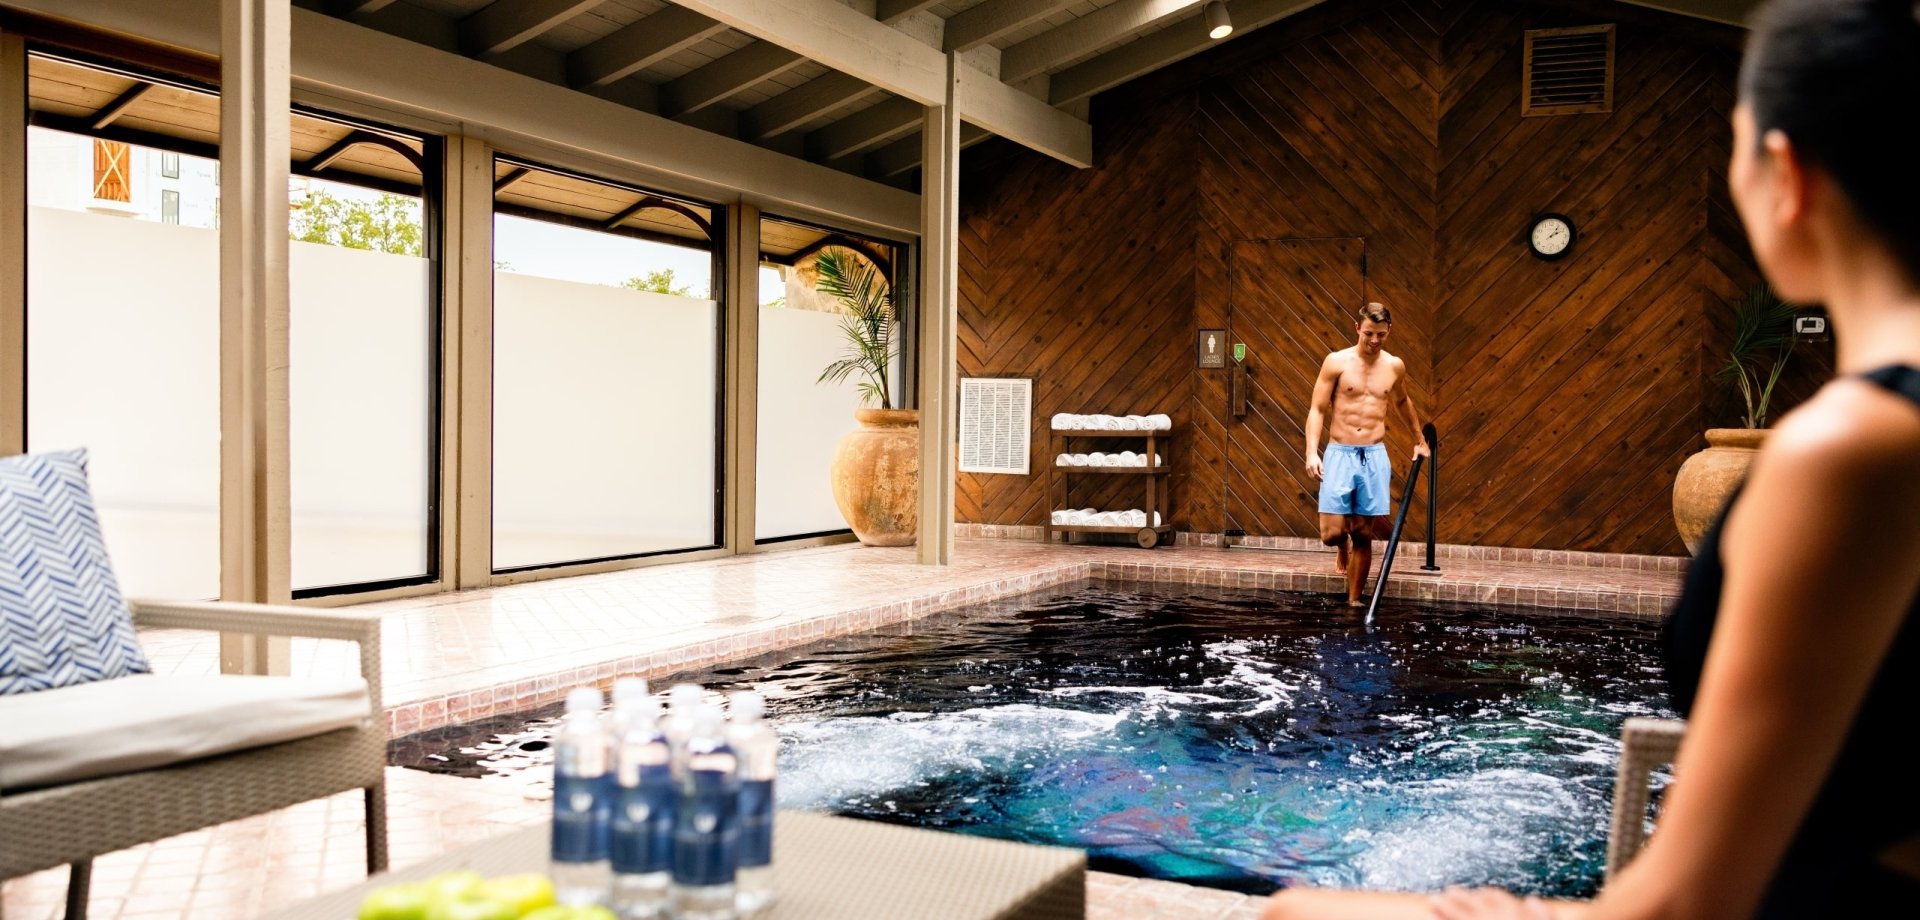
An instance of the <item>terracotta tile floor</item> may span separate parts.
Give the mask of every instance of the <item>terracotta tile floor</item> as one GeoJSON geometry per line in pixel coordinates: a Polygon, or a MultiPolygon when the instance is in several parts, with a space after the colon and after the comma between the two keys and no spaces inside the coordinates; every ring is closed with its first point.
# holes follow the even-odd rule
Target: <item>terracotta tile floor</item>
{"type": "MultiPolygon", "coordinates": [[[[894,623],[955,606],[1088,577],[1324,591],[1337,589],[1328,551],[1260,552],[1185,545],[1154,550],[961,539],[953,566],[935,570],[913,565],[913,550],[832,547],[579,577],[368,605],[383,615],[383,669],[389,724],[396,734],[554,702],[570,686],[630,673],[660,675],[827,636],[894,623]]],[[[193,916],[197,920],[237,918],[357,881],[363,873],[361,804],[355,792],[97,859],[90,915],[100,920],[193,916]]],[[[1395,574],[1388,595],[1518,603],[1654,615],[1678,589],[1673,570],[1445,559],[1441,575],[1395,574]]],[[[545,816],[548,807],[510,781],[460,779],[389,769],[392,863],[399,867],[545,816]]],[[[1214,920],[1256,917],[1263,899],[1094,872],[1089,878],[1089,920],[1117,917],[1214,920]]],[[[210,674],[217,669],[217,640],[211,635],[157,630],[142,636],[157,671],[210,674]]],[[[66,872],[57,869],[5,883],[4,913],[18,920],[59,918],[66,872]]],[[[295,673],[346,673],[355,670],[351,645],[295,640],[295,673]]],[[[1408,554],[1396,572],[1414,571],[1418,559],[1408,554]]]]}

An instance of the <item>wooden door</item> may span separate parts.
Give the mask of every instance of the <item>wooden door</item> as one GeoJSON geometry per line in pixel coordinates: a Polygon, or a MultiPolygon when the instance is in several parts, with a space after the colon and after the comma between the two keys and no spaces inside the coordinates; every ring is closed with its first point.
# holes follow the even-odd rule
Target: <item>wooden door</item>
{"type": "Polygon", "coordinates": [[[1318,370],[1328,353],[1354,344],[1353,316],[1365,301],[1364,241],[1358,238],[1237,241],[1230,245],[1228,321],[1230,342],[1246,344],[1247,395],[1244,415],[1236,416],[1232,406],[1226,416],[1225,526],[1253,536],[1316,536],[1318,485],[1304,470],[1304,424],[1318,370]]]}

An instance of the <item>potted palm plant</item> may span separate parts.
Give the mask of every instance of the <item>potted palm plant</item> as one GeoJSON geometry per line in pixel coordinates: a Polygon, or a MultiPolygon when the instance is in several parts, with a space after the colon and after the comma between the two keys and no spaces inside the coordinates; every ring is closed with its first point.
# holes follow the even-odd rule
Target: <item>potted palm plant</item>
{"type": "Polygon", "coordinates": [[[1792,326],[1795,311],[1763,284],[1750,289],[1733,307],[1734,334],[1726,363],[1717,370],[1715,378],[1731,386],[1741,399],[1743,428],[1712,428],[1705,432],[1709,447],[1687,458],[1676,476],[1673,501],[1676,526],[1690,553],[1695,551],[1701,539],[1747,471],[1764,440],[1774,391],[1791,357],[1795,342],[1792,326]]]}
{"type": "Polygon", "coordinates": [[[843,312],[841,328],[846,340],[846,353],[823,370],[817,382],[838,384],[855,377],[863,406],[854,412],[860,426],[840,440],[831,469],[833,494],[843,517],[863,545],[902,546],[915,543],[918,516],[919,442],[917,410],[895,408],[890,376],[897,354],[898,321],[888,283],[874,264],[846,250],[832,247],[822,250],[816,260],[817,290],[839,301],[843,312]]]}

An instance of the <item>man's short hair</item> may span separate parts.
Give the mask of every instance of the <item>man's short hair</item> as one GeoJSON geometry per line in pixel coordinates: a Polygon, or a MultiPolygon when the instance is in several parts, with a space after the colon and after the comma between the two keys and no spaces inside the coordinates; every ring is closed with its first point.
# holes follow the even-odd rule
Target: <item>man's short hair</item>
{"type": "Polygon", "coordinates": [[[1378,302],[1369,302],[1357,313],[1356,325],[1370,320],[1377,324],[1389,324],[1393,322],[1390,309],[1378,302]]]}

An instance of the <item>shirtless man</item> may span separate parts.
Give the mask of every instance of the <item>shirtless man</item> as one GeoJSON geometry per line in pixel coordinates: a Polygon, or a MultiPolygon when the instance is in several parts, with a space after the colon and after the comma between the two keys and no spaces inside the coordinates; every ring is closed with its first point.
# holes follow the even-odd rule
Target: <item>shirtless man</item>
{"type": "MultiPolygon", "coordinates": [[[[1356,345],[1328,355],[1320,368],[1305,426],[1307,473],[1321,481],[1319,500],[1320,533],[1324,543],[1338,548],[1337,569],[1346,575],[1349,607],[1361,607],[1360,593],[1371,565],[1372,540],[1389,538],[1391,527],[1390,503],[1391,463],[1384,446],[1390,405],[1398,405],[1415,433],[1422,428],[1409,394],[1405,362],[1382,349],[1393,327],[1390,311],[1380,303],[1370,303],[1358,314],[1356,345]],[[1331,439],[1324,464],[1318,447],[1324,429],[1331,439]],[[1326,425],[1329,409],[1333,424],[1326,425]]],[[[1423,436],[1415,451],[1415,457],[1431,454],[1423,436]]]]}

